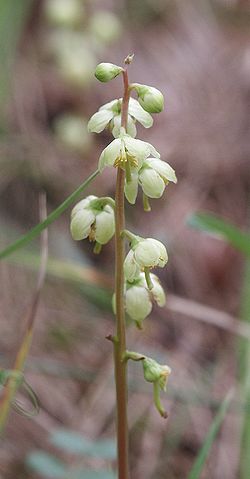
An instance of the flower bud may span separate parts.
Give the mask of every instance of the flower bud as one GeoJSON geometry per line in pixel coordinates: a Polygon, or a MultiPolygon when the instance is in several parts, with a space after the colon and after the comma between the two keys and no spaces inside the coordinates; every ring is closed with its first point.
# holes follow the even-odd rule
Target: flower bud
{"type": "Polygon", "coordinates": [[[100,63],[96,68],[95,72],[95,76],[99,81],[103,82],[107,82],[113,79],[120,74],[123,70],[123,68],[111,63],[100,63]]]}
{"type": "Polygon", "coordinates": [[[145,85],[137,84],[133,84],[133,88],[137,91],[138,96],[138,100],[140,104],[144,110],[150,113],[159,113],[163,110],[164,106],[164,98],[161,92],[157,89],[153,87],[145,85]]]}

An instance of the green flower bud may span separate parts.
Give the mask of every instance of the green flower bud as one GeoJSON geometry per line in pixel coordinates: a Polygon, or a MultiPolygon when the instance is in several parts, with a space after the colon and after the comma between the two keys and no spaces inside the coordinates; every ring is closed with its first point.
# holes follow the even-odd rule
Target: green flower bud
{"type": "Polygon", "coordinates": [[[89,237],[90,241],[95,241],[101,245],[105,244],[113,237],[115,230],[115,225],[114,210],[110,205],[106,203],[105,199],[99,198],[91,195],[78,203],[72,210],[70,228],[73,239],[77,240],[81,240],[89,237]]]}
{"type": "Polygon", "coordinates": [[[120,74],[123,70],[123,68],[111,63],[100,63],[96,68],[95,72],[95,76],[99,81],[103,82],[107,82],[113,79],[120,74]]]}
{"type": "Polygon", "coordinates": [[[140,104],[144,110],[150,113],[159,113],[163,110],[164,106],[164,98],[161,92],[157,89],[153,87],[145,85],[137,84],[137,83],[132,85],[132,86],[136,91],[138,95],[138,99],[140,104]]]}

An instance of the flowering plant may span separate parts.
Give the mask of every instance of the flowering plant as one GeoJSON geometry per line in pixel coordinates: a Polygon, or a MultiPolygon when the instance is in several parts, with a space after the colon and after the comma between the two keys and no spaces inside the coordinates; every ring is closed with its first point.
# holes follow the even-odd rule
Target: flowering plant
{"type": "Polygon", "coordinates": [[[120,75],[123,75],[124,89],[123,98],[115,99],[104,105],[89,119],[88,131],[98,133],[109,127],[114,138],[102,152],[99,159],[98,168],[100,173],[107,167],[117,168],[117,175],[115,200],[109,197],[99,198],[92,195],[80,201],[73,209],[71,217],[71,233],[75,240],[88,239],[95,242],[94,251],[99,254],[101,248],[115,235],[115,290],[113,298],[113,307],[116,317],[116,331],[114,336],[109,336],[114,346],[114,352],[117,407],[118,479],[125,479],[129,478],[128,465],[127,402],[127,360],[142,361],[145,380],[153,384],[154,402],[157,409],[164,418],[168,416],[160,400],[160,391],[165,390],[171,369],[166,365],[162,366],[153,359],[136,352],[126,350],[126,341],[125,312],[133,320],[138,328],[142,329],[143,320],[150,315],[154,302],[161,307],[165,305],[165,294],[157,276],[150,271],[154,268],[166,266],[168,259],[166,247],[159,240],[152,238],[143,238],[125,229],[124,198],[126,197],[129,203],[135,204],[138,192],[138,185],[142,187],[144,211],[150,211],[149,198],[160,198],[169,182],[177,183],[176,175],[172,167],[160,158],[160,153],[149,143],[136,138],[136,121],[140,122],[146,129],[153,125],[152,113],[159,113],[163,110],[164,102],[162,93],[156,88],[136,83],[129,85],[127,67],[133,59],[133,54],[125,59],[125,68],[109,63],[102,63],[97,66],[95,76],[100,82],[107,82],[120,75]],[[130,248],[125,257],[125,240],[129,242],[130,248]],[[130,97],[134,91],[137,95],[137,99],[130,97]]]}

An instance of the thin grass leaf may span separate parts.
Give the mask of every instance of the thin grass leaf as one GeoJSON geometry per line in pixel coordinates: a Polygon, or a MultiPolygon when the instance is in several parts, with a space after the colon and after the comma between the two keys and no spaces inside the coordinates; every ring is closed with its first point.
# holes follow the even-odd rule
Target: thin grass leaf
{"type": "Polygon", "coordinates": [[[99,170],[97,170],[89,176],[71,195],[67,197],[65,201],[59,205],[56,209],[51,212],[46,219],[38,224],[34,227],[26,234],[17,239],[16,241],[8,246],[0,252],[0,259],[4,259],[18,249],[22,247],[28,243],[41,234],[41,232],[56,220],[80,195],[83,191],[95,178],[99,174],[99,170]]]}
{"type": "Polygon", "coordinates": [[[229,392],[224,400],[221,405],[218,412],[215,417],[211,425],[202,447],[199,452],[191,471],[189,474],[187,479],[199,479],[203,469],[211,448],[215,440],[223,421],[232,399],[233,395],[232,391],[229,392]]]}
{"type": "Polygon", "coordinates": [[[242,231],[238,228],[230,223],[223,220],[219,218],[214,215],[204,213],[200,213],[192,216],[188,219],[187,223],[194,228],[203,231],[221,236],[224,239],[235,248],[250,258],[250,235],[242,231]]]}
{"type": "MultiPolygon", "coordinates": [[[[243,338],[238,345],[238,358],[239,370],[241,393],[243,401],[246,406],[250,404],[250,372],[249,368],[250,360],[250,343],[243,338]]],[[[240,462],[240,472],[239,479],[249,479],[250,463],[250,411],[248,407],[245,407],[242,419],[240,462]]],[[[249,324],[250,322],[250,260],[247,259],[242,291],[241,306],[241,319],[249,324]]]]}

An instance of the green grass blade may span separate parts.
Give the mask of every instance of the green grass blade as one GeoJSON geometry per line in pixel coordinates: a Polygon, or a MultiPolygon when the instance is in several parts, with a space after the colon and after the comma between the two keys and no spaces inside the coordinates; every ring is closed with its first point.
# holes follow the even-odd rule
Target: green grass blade
{"type": "Polygon", "coordinates": [[[213,215],[208,214],[204,213],[200,213],[192,216],[188,220],[188,224],[194,228],[211,233],[219,234],[221,236],[236,249],[246,255],[250,257],[250,235],[240,230],[235,226],[213,215]]]}
{"type": "MultiPolygon", "coordinates": [[[[250,413],[248,405],[250,404],[250,346],[249,342],[242,339],[238,345],[239,353],[238,359],[241,393],[245,406],[242,418],[241,442],[240,461],[240,472],[239,479],[249,479],[250,463],[250,413]]],[[[243,283],[241,305],[241,317],[244,322],[250,323],[250,260],[247,260],[245,268],[244,282],[243,283]]]]}
{"type": "Polygon", "coordinates": [[[223,421],[230,404],[233,396],[232,391],[230,391],[222,403],[217,414],[216,415],[211,425],[207,435],[204,443],[200,450],[200,451],[196,459],[191,471],[188,476],[188,479],[199,479],[211,448],[215,440],[223,421]]]}
{"type": "Polygon", "coordinates": [[[4,259],[18,249],[22,247],[31,241],[36,237],[47,227],[52,223],[73,203],[79,196],[83,191],[95,178],[99,174],[99,170],[97,170],[89,176],[71,195],[67,197],[65,201],[61,204],[47,216],[46,220],[41,222],[34,227],[26,234],[20,237],[14,242],[1,251],[0,252],[0,259],[4,259]]]}

